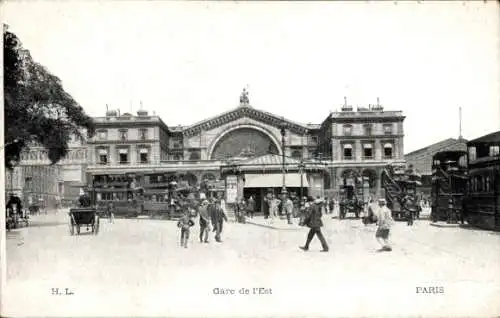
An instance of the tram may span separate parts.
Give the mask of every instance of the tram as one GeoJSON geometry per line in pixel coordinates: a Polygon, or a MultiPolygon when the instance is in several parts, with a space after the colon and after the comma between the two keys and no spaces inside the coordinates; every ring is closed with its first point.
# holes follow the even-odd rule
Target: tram
{"type": "Polygon", "coordinates": [[[434,222],[440,221],[455,222],[459,219],[463,212],[463,199],[466,193],[467,187],[467,152],[463,151],[444,151],[434,154],[432,161],[432,181],[431,200],[432,204],[431,219],[434,222]]]}
{"type": "Polygon", "coordinates": [[[478,138],[467,143],[468,171],[468,178],[467,193],[464,200],[464,217],[469,224],[485,229],[500,230],[500,131],[478,138]]]}
{"type": "Polygon", "coordinates": [[[95,202],[98,215],[104,217],[108,215],[108,208],[111,202],[112,203],[115,217],[136,217],[144,213],[144,189],[135,185],[132,178],[126,175],[117,175],[115,176],[109,175],[103,176],[94,176],[91,188],[92,201],[95,202]]]}
{"type": "Polygon", "coordinates": [[[411,165],[395,165],[389,164],[384,168],[382,175],[382,186],[385,191],[385,195],[387,202],[387,206],[391,209],[393,218],[400,220],[407,219],[407,214],[412,211],[418,216],[420,211],[420,207],[417,203],[417,198],[420,197],[421,177],[413,168],[411,165]]]}

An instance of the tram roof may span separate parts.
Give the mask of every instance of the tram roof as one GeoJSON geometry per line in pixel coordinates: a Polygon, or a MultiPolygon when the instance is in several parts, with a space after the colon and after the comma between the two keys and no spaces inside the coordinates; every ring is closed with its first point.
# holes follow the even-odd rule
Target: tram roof
{"type": "Polygon", "coordinates": [[[500,131],[498,131],[483,136],[476,139],[472,140],[467,143],[468,147],[470,145],[481,143],[500,143],[500,131]]]}

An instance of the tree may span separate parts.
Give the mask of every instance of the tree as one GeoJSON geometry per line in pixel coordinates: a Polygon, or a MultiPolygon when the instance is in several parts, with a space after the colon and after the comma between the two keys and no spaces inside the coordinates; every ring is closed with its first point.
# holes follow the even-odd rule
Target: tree
{"type": "Polygon", "coordinates": [[[94,125],[91,117],[87,115],[81,106],[64,90],[61,80],[52,74],[43,66],[33,60],[28,50],[23,49],[20,39],[4,25],[3,35],[4,39],[4,90],[5,102],[4,106],[5,138],[5,166],[10,169],[19,162],[22,151],[31,145],[41,145],[47,149],[49,159],[53,165],[66,156],[71,135],[82,138],[82,131],[86,131],[89,136],[94,135],[94,125]]]}

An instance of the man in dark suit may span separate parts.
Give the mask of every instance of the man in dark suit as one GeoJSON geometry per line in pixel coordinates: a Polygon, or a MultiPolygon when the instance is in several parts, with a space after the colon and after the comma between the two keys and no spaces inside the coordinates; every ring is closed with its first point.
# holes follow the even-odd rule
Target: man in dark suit
{"type": "Polygon", "coordinates": [[[305,251],[308,251],[310,243],[316,234],[321,243],[322,247],[322,252],[328,252],[329,248],[325,239],[321,231],[321,227],[323,226],[321,209],[322,203],[321,199],[314,200],[312,197],[309,197],[308,200],[311,205],[309,209],[308,214],[304,220],[304,224],[310,228],[307,238],[305,246],[301,246],[300,248],[305,251]]]}
{"type": "Polygon", "coordinates": [[[213,207],[209,210],[212,223],[215,233],[216,231],[215,239],[217,242],[221,242],[221,233],[223,229],[223,223],[224,221],[228,221],[227,217],[221,207],[221,203],[218,199],[213,207]]]}

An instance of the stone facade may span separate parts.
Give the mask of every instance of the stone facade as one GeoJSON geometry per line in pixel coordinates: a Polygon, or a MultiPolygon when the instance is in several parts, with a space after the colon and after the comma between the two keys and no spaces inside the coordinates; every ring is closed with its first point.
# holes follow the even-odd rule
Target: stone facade
{"type": "MultiPolygon", "coordinates": [[[[168,126],[157,116],[150,116],[147,111],[141,110],[135,115],[108,111],[105,117],[95,117],[96,133],[94,137],[71,145],[71,150],[67,157],[58,164],[61,172],[58,182],[63,184],[60,195],[71,193],[71,197],[77,195],[68,189],[88,183],[90,175],[138,173],[179,173],[188,174],[199,181],[209,174],[217,179],[221,177],[221,167],[227,164],[227,160],[236,160],[238,156],[247,158],[264,154],[266,145],[271,152],[301,161],[321,165],[327,173],[321,173],[310,182],[310,187],[314,188],[314,193],[337,190],[342,183],[343,177],[347,172],[369,177],[373,192],[380,192],[380,172],[389,162],[403,162],[404,117],[400,111],[384,111],[380,104],[366,108],[359,108],[355,111],[345,103],[340,112],[331,112],[321,124],[301,124],[252,107],[247,98],[238,107],[190,126],[168,126]],[[223,141],[228,144],[224,147],[227,157],[216,153],[223,141]],[[228,140],[239,135],[239,142],[231,144],[228,140]],[[258,144],[252,133],[260,137],[258,144]],[[248,134],[248,138],[241,138],[242,133],[248,134]]],[[[45,150],[32,148],[24,155],[21,165],[47,164],[45,150]]]]}

